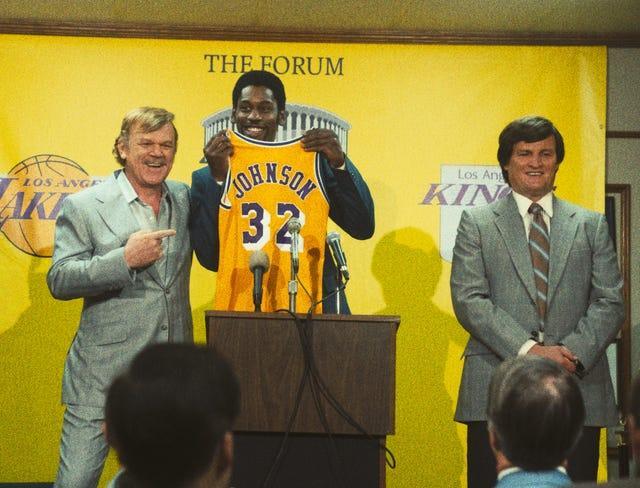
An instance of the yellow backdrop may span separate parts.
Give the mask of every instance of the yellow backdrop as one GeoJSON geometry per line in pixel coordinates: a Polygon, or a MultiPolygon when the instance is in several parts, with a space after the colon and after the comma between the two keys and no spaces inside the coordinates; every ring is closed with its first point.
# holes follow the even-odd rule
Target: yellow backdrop
{"type": "MultiPolygon", "coordinates": [[[[112,39],[4,35],[0,37],[0,92],[3,98],[0,107],[0,292],[3,306],[0,326],[0,482],[51,481],[55,475],[62,408],[59,400],[63,360],[78,323],[81,301],[62,302],[51,299],[44,280],[51,259],[33,255],[46,254],[60,191],[72,192],[117,168],[110,151],[123,114],[137,105],[162,106],[174,112],[181,140],[171,178],[187,182],[201,157],[204,136],[201,121],[211,113],[229,106],[231,89],[242,69],[267,67],[281,74],[290,101],[324,108],[350,123],[349,154],[368,182],[376,203],[376,232],[372,240],[361,242],[343,237],[352,275],[348,292],[353,313],[399,314],[402,319],[397,342],[397,391],[396,434],[387,441],[398,461],[397,469],[387,471],[388,487],[464,486],[464,429],[452,421],[462,363],[460,358],[467,336],[457,323],[450,307],[448,250],[460,208],[499,192],[495,168],[489,167],[484,180],[462,174],[472,166],[496,165],[497,134],[510,120],[525,114],[543,114],[555,122],[565,137],[567,155],[557,178],[558,195],[587,207],[601,209],[604,195],[604,167],[606,50],[600,47],[495,47],[277,43],[112,39]],[[47,186],[46,177],[62,163],[46,164],[48,154],[77,163],[65,176],[69,187],[47,186]],[[445,183],[470,185],[465,197],[456,199],[455,184],[444,191],[445,183]],[[476,185],[486,184],[485,194],[476,185]]],[[[211,306],[216,276],[194,263],[191,294],[197,341],[204,341],[203,311],[211,306]]],[[[110,458],[102,483],[116,471],[116,460],[110,458]]]]}

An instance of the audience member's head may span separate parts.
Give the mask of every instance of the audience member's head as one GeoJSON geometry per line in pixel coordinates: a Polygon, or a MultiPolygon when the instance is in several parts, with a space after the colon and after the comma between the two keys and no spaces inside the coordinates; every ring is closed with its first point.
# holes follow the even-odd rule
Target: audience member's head
{"type": "Polygon", "coordinates": [[[513,466],[528,471],[542,471],[554,469],[564,463],[578,440],[585,417],[583,400],[576,380],[558,364],[540,357],[526,355],[504,361],[493,375],[489,389],[488,418],[490,441],[498,462],[498,471],[513,466]]]}
{"type": "Polygon", "coordinates": [[[230,478],[233,447],[231,429],[239,410],[239,389],[237,380],[229,365],[211,348],[187,344],[165,344],[152,345],[138,354],[127,371],[114,381],[108,391],[105,409],[105,428],[108,441],[115,450],[128,476],[139,486],[160,487],[225,486],[230,478]]]}

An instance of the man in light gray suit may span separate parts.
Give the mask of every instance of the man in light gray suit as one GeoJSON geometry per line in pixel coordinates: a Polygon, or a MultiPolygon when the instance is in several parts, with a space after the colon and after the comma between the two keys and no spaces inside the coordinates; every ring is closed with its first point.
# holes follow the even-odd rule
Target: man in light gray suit
{"type": "Polygon", "coordinates": [[[483,207],[466,210],[461,217],[453,257],[451,283],[453,305],[458,320],[471,336],[464,352],[465,361],[454,420],[467,424],[468,487],[489,487],[496,483],[495,459],[489,447],[486,420],[487,392],[492,373],[504,359],[522,354],[534,354],[553,360],[577,377],[586,408],[585,427],[574,453],[569,458],[568,471],[573,480],[595,480],[597,474],[598,442],[601,426],[616,425],[617,416],[605,350],[614,339],[624,318],[621,290],[622,284],[615,253],[604,216],[561,200],[553,194],[556,173],[564,157],[564,142],[560,133],[549,120],[541,117],[524,117],[509,124],[500,134],[498,156],[505,180],[512,188],[511,195],[483,207]],[[547,269],[534,277],[534,260],[546,259],[547,269]],[[546,250],[537,244],[540,237],[546,240],[546,250]]]}
{"type": "Polygon", "coordinates": [[[109,449],[101,431],[106,390],[114,377],[126,367],[137,353],[147,345],[156,342],[192,342],[192,326],[189,299],[189,279],[191,260],[191,249],[187,227],[189,211],[189,190],[186,184],[165,180],[173,165],[178,139],[172,114],[163,109],[144,107],[130,111],[125,117],[112,152],[123,167],[101,184],[68,197],[65,201],[56,223],[53,263],[46,279],[53,297],[64,300],[83,298],[83,307],[79,327],[65,361],[61,399],[66,406],[62,429],[59,467],[55,486],[67,488],[96,487],[109,449]]]}

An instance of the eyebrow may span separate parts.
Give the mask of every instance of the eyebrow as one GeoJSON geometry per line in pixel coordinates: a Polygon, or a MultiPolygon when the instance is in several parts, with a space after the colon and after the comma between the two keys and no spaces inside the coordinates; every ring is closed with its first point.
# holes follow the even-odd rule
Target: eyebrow
{"type": "MultiPolygon", "coordinates": [[[[142,136],[142,137],[137,141],[141,143],[144,142],[149,142],[154,143],[154,142],[151,138],[142,136]]],[[[162,145],[166,144],[175,144],[175,142],[174,140],[166,139],[168,140],[164,140],[157,143],[162,145]]]]}
{"type": "MultiPolygon", "coordinates": [[[[265,99],[257,102],[258,105],[267,104],[274,105],[277,103],[274,101],[265,99]]],[[[249,99],[242,99],[238,101],[238,105],[245,104],[252,104],[253,102],[249,99]]]]}

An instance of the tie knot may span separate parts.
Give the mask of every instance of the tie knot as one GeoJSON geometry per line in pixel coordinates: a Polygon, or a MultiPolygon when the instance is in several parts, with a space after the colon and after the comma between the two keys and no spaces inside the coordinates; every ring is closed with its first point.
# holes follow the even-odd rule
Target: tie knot
{"type": "Polygon", "coordinates": [[[532,203],[528,210],[528,212],[536,216],[541,214],[543,210],[541,206],[540,205],[536,203],[532,203]]]}

